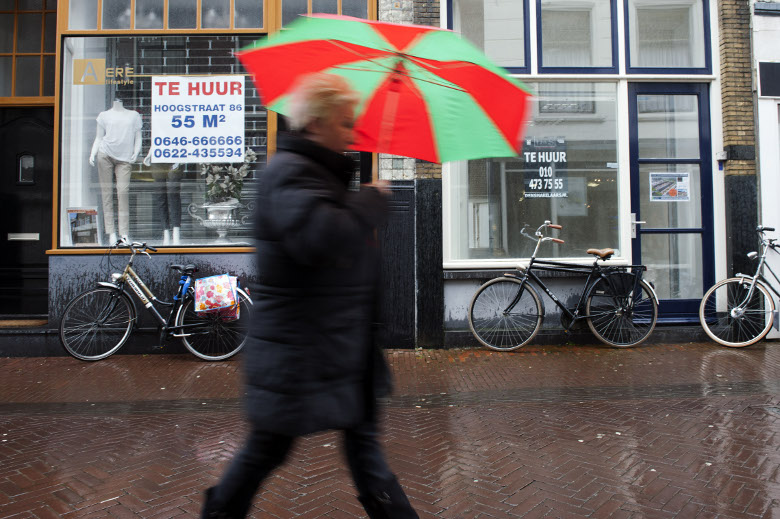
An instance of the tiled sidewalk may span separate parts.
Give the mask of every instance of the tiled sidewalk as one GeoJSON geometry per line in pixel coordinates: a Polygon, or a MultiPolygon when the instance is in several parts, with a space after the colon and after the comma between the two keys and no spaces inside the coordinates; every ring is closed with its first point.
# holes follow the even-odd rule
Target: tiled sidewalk
{"type": "MultiPolygon", "coordinates": [[[[553,517],[718,518],[780,517],[780,348],[772,341],[739,351],[711,344],[652,344],[622,351],[599,346],[531,346],[513,353],[466,350],[389,351],[389,357],[396,379],[396,392],[386,405],[383,426],[388,457],[422,517],[463,518],[553,517]]],[[[0,518],[101,517],[197,517],[203,488],[215,481],[247,431],[241,415],[239,362],[206,363],[185,355],[117,356],[92,364],[68,358],[0,358],[0,518]]],[[[363,517],[340,454],[338,434],[323,433],[300,440],[288,464],[270,479],[256,501],[253,518],[363,517]]]]}

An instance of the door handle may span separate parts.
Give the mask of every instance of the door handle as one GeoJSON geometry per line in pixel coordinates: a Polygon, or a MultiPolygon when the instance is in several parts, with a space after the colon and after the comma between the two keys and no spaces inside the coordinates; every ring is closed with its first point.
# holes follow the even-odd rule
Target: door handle
{"type": "Polygon", "coordinates": [[[636,213],[631,213],[631,238],[634,239],[637,237],[637,225],[640,224],[644,224],[647,222],[645,221],[640,221],[636,220],[636,213]]]}

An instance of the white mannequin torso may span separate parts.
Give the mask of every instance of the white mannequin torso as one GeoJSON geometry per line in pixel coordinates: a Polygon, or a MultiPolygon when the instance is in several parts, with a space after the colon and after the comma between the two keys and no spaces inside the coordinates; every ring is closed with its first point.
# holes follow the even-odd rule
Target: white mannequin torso
{"type": "Polygon", "coordinates": [[[142,126],[142,120],[139,113],[125,108],[120,100],[115,100],[111,108],[100,113],[97,118],[99,136],[102,128],[103,135],[99,142],[99,151],[117,160],[127,162],[133,162],[140,151],[140,133],[142,126]]]}

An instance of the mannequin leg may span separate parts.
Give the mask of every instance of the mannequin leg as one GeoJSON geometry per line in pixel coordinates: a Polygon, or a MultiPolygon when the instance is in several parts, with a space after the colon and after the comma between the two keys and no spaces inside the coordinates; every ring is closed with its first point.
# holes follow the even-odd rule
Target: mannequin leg
{"type": "Polygon", "coordinates": [[[166,240],[166,234],[171,228],[171,223],[169,219],[167,187],[167,172],[159,169],[154,169],[152,175],[154,180],[153,207],[152,215],[155,226],[155,232],[162,228],[163,238],[163,245],[168,245],[170,236],[168,235],[166,240]]]}
{"type": "Polygon", "coordinates": [[[113,201],[114,177],[114,163],[110,157],[99,151],[97,157],[98,178],[100,183],[103,212],[104,232],[113,237],[110,239],[112,244],[116,242],[116,230],[114,218],[114,205],[113,201]]]}
{"type": "Polygon", "coordinates": [[[121,236],[126,237],[129,235],[129,188],[131,173],[131,164],[127,162],[116,162],[115,171],[117,189],[118,209],[118,222],[119,232],[121,236]]]}
{"type": "Polygon", "coordinates": [[[167,229],[163,229],[163,245],[170,245],[171,241],[171,230],[167,229]]]}
{"type": "MultiPolygon", "coordinates": [[[[178,245],[180,241],[181,213],[181,184],[182,174],[181,169],[169,171],[167,182],[167,205],[169,222],[173,229],[173,244],[178,245]]],[[[183,164],[180,168],[184,167],[183,164]]]]}

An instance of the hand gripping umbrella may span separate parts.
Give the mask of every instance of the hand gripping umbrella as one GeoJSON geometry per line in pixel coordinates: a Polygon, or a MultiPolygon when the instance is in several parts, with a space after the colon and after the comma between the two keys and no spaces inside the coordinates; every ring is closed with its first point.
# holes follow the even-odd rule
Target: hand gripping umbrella
{"type": "Polygon", "coordinates": [[[272,111],[286,114],[289,91],[301,76],[315,71],[342,75],[361,96],[356,112],[355,150],[387,153],[437,162],[493,157],[509,157],[519,154],[530,93],[520,82],[510,77],[476,48],[456,33],[431,27],[383,23],[342,16],[314,15],[299,18],[281,31],[238,52],[237,56],[253,77],[264,104],[272,111]]]}

